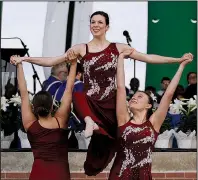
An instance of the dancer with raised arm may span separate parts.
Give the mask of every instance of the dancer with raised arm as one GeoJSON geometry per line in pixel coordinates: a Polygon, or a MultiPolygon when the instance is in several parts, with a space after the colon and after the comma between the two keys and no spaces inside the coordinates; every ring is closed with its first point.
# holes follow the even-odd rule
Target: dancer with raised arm
{"type": "Polygon", "coordinates": [[[53,100],[51,95],[45,91],[41,91],[36,94],[35,95],[32,102],[32,106],[30,103],[27,89],[24,75],[23,68],[21,63],[17,64],[17,75],[22,104],[21,103],[22,119],[23,125],[26,131],[27,131],[28,139],[30,143],[34,158],[32,169],[29,180],[70,180],[70,174],[68,160],[68,132],[67,128],[68,118],[71,110],[72,94],[76,73],[76,57],[71,50],[68,54],[68,58],[72,60],[71,64],[71,68],[67,82],[67,86],[65,90],[61,104],[59,108],[52,118],[51,113],[53,104],[53,100]]]}
{"type": "Polygon", "coordinates": [[[153,148],[158,136],[160,128],[165,119],[171,101],[177,86],[180,80],[183,71],[186,65],[192,61],[192,56],[189,54],[185,55],[187,59],[180,64],[178,69],[176,73],[163,96],[161,101],[157,110],[152,114],[153,102],[151,96],[147,93],[143,91],[137,91],[134,95],[129,102],[128,107],[126,101],[125,81],[124,70],[124,62],[123,60],[125,56],[130,54],[130,51],[126,51],[120,55],[118,60],[117,75],[117,93],[116,110],[118,125],[118,149],[114,163],[110,171],[109,180],[148,180],[152,180],[151,170],[151,166],[152,160],[151,156],[153,148]],[[129,111],[134,115],[131,118],[129,111]]]}
{"type": "MultiPolygon", "coordinates": [[[[109,42],[106,38],[106,33],[109,28],[109,18],[107,13],[101,11],[97,11],[90,16],[90,30],[93,36],[92,40],[86,44],[79,44],[72,47],[84,69],[84,93],[74,93],[73,99],[75,108],[80,119],[84,119],[86,123],[85,134],[86,138],[92,136],[92,138],[88,149],[87,158],[84,166],[86,175],[96,175],[104,169],[112,159],[115,154],[114,145],[117,132],[116,107],[116,87],[115,78],[117,67],[117,59],[120,53],[126,50],[131,49],[133,52],[129,56],[134,59],[149,63],[180,63],[186,59],[186,55],[180,58],[165,57],[157,55],[149,55],[138,52],[126,44],[114,43],[109,42]],[[93,134],[94,129],[97,133],[93,134]]],[[[22,61],[30,62],[36,64],[44,66],[52,66],[68,60],[68,55],[67,51],[64,55],[56,57],[40,57],[36,58],[32,57],[11,57],[11,63],[16,64],[22,61]]]]}

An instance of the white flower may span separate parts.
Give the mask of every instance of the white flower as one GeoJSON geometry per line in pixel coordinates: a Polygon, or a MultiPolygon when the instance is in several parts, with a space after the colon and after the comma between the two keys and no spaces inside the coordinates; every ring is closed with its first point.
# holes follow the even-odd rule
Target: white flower
{"type": "Polygon", "coordinates": [[[17,92],[17,94],[12,96],[12,99],[11,97],[9,103],[13,103],[15,105],[13,106],[20,105],[21,105],[21,98],[18,94],[17,92]]]}
{"type": "MultiPolygon", "coordinates": [[[[12,99],[11,97],[8,103],[13,103],[14,106],[19,105],[21,105],[21,98],[17,92],[17,94],[12,96],[12,99]]],[[[28,94],[30,102],[32,102],[33,98],[33,97],[29,92],[29,96],[28,94]]]]}
{"type": "Polygon", "coordinates": [[[195,99],[191,98],[190,97],[189,101],[187,101],[188,112],[194,111],[197,107],[196,95],[193,96],[194,98],[195,99]]]}
{"type": "Polygon", "coordinates": [[[183,105],[184,105],[188,104],[183,102],[183,101],[176,99],[174,100],[174,104],[170,104],[170,106],[169,113],[172,114],[179,114],[183,112],[187,112],[186,111],[183,107],[183,105]]]}
{"type": "Polygon", "coordinates": [[[33,97],[29,92],[29,99],[32,103],[33,97]]]}
{"type": "Polygon", "coordinates": [[[151,91],[150,95],[154,102],[157,102],[157,98],[151,91]]]}
{"type": "Polygon", "coordinates": [[[6,111],[6,107],[10,105],[7,103],[9,101],[4,97],[5,96],[1,97],[1,109],[4,111],[6,111]]]}
{"type": "Polygon", "coordinates": [[[193,96],[196,101],[197,99],[196,100],[197,95],[195,95],[193,96]]]}

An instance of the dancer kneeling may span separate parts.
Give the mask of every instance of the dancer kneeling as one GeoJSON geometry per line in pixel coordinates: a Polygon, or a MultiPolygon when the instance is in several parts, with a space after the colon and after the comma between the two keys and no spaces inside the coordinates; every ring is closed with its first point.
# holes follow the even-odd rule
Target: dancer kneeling
{"type": "Polygon", "coordinates": [[[136,92],[129,102],[128,108],[127,106],[126,99],[124,68],[124,62],[123,60],[124,56],[130,54],[130,51],[126,51],[119,56],[117,72],[117,99],[116,110],[118,125],[118,139],[119,137],[118,146],[118,151],[114,163],[110,172],[109,180],[118,180],[122,179],[124,180],[128,179],[133,180],[152,180],[151,169],[151,163],[152,161],[151,156],[153,148],[158,136],[160,128],[166,116],[170,103],[183,71],[185,66],[192,61],[192,54],[185,54],[187,60],[183,61],[180,65],[176,73],[166,91],[163,97],[157,110],[152,114],[153,101],[149,94],[145,92],[141,91],[136,92]],[[131,118],[128,109],[129,107],[129,111],[133,113],[133,115],[131,118]]]}
{"type": "Polygon", "coordinates": [[[71,110],[72,94],[73,87],[75,79],[76,71],[76,59],[74,54],[71,50],[68,54],[69,59],[72,60],[71,64],[71,68],[68,79],[67,84],[62,100],[61,105],[52,118],[51,113],[53,104],[53,100],[51,95],[45,91],[41,91],[36,94],[33,99],[32,106],[29,101],[28,93],[24,76],[23,68],[21,63],[17,65],[17,75],[22,104],[21,106],[22,110],[22,117],[23,125],[26,131],[27,131],[28,139],[31,145],[32,151],[34,156],[34,160],[30,176],[30,180],[36,180],[40,179],[45,180],[69,180],[70,176],[68,160],[68,138],[67,123],[69,114],[71,110]]]}

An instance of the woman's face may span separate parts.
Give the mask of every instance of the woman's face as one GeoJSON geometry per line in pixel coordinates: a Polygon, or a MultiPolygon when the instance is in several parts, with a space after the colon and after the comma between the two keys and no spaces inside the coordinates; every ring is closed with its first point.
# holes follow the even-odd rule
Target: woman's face
{"type": "Polygon", "coordinates": [[[95,37],[99,37],[105,35],[107,30],[110,28],[108,27],[110,26],[106,25],[105,17],[101,15],[94,15],[91,20],[90,25],[90,30],[93,36],[95,37]]]}
{"type": "Polygon", "coordinates": [[[136,110],[143,110],[147,109],[147,110],[151,108],[152,106],[153,105],[149,104],[149,99],[147,95],[143,92],[139,92],[139,91],[135,93],[129,102],[129,107],[131,111],[136,110]]]}

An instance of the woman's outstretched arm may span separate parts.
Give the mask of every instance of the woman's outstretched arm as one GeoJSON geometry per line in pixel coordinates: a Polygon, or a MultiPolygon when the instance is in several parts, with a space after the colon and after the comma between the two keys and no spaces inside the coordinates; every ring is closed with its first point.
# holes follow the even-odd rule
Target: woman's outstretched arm
{"type": "MultiPolygon", "coordinates": [[[[53,66],[60,63],[64,61],[69,62],[68,55],[67,51],[66,53],[60,56],[52,57],[21,57],[11,56],[10,59],[10,63],[13,64],[17,65],[17,64],[22,62],[23,61],[39,65],[44,66],[53,66]]],[[[76,45],[69,49],[72,49],[75,53],[77,57],[80,56],[80,52],[82,47],[82,44],[78,44],[80,45],[76,45]]]]}
{"type": "Polygon", "coordinates": [[[179,82],[183,71],[186,65],[192,61],[192,60],[191,56],[188,56],[188,59],[184,61],[180,64],[178,69],[171,82],[165,92],[161,100],[158,108],[155,112],[151,117],[150,120],[153,125],[154,129],[158,132],[159,132],[161,126],[164,121],[169,108],[169,106],[175,91],[177,86],[179,82]]]}
{"type": "Polygon", "coordinates": [[[133,48],[125,44],[117,44],[117,45],[119,52],[123,52],[127,50],[130,50],[130,48],[133,52],[129,55],[130,58],[144,62],[149,63],[157,64],[172,63],[180,63],[188,59],[189,54],[193,60],[193,55],[191,53],[185,54],[181,57],[180,58],[168,57],[158,55],[154,54],[145,54],[137,51],[133,48]]]}

